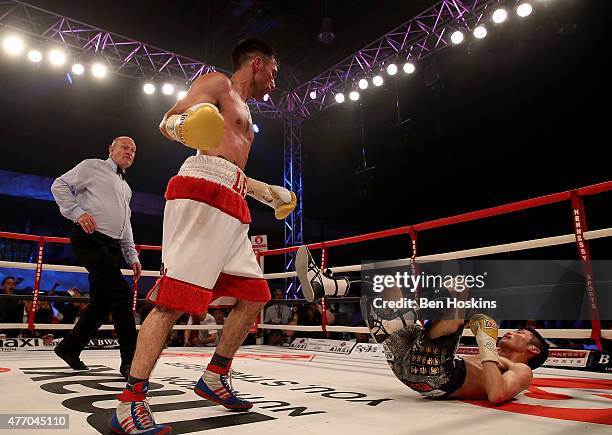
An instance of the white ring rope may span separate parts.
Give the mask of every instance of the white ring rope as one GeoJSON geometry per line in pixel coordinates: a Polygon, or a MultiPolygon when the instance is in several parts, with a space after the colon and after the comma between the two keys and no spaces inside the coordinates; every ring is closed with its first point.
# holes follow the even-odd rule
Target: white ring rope
{"type": "MultiPolygon", "coordinates": [[[[77,266],[73,266],[49,264],[43,264],[43,270],[48,271],[73,272],[87,273],[87,270],[83,267],[77,266]]],[[[0,268],[6,268],[25,269],[36,270],[36,263],[0,261],[0,268]]],[[[160,275],[159,271],[142,271],[141,276],[148,276],[159,277],[160,275]]],[[[133,275],[133,270],[129,269],[121,269],[122,275],[133,275]]]]}
{"type": "MultiPolygon", "coordinates": [[[[571,234],[568,235],[556,236],[538,239],[470,249],[422,256],[417,256],[416,260],[439,261],[481,256],[530,249],[573,243],[575,242],[575,235],[571,234]]],[[[612,228],[608,228],[598,230],[588,231],[583,234],[586,240],[592,240],[607,237],[612,237],[612,228]]],[[[410,264],[411,258],[403,258],[405,259],[392,260],[375,264],[379,268],[406,266],[410,264]]],[[[358,272],[362,270],[363,265],[350,265],[329,268],[335,273],[358,272]]],[[[297,275],[295,271],[291,272],[263,274],[265,279],[279,279],[292,277],[297,275]]]]}
{"type": "MultiPolygon", "coordinates": [[[[481,256],[530,249],[575,243],[575,235],[569,234],[525,241],[470,249],[415,257],[418,260],[439,261],[481,256]]],[[[86,273],[87,271],[84,267],[49,264],[44,264],[42,270],[68,272],[79,272],[86,273]]],[[[612,237],[612,227],[584,232],[584,240],[591,240],[608,237],[612,237]]],[[[31,269],[36,270],[36,263],[0,261],[0,268],[31,269]]],[[[406,266],[410,264],[411,258],[406,258],[376,263],[377,267],[395,267],[406,266]]],[[[335,273],[362,271],[363,265],[350,265],[329,268],[335,273]]],[[[297,276],[296,271],[291,272],[273,273],[264,274],[264,278],[270,280],[287,278],[297,276]]],[[[142,276],[159,277],[159,271],[142,271],[142,276]]],[[[124,275],[133,275],[133,271],[129,269],[120,269],[124,275]]]]}
{"type": "MultiPolygon", "coordinates": [[[[557,329],[537,328],[543,337],[555,339],[564,338],[583,339],[587,339],[591,337],[591,329],[557,329]]],[[[311,332],[325,332],[321,326],[284,325],[268,324],[258,324],[259,329],[311,332]]],[[[325,328],[327,332],[355,333],[364,333],[369,334],[369,329],[366,327],[359,327],[337,326],[329,325],[325,328]]],[[[173,330],[219,330],[223,329],[223,325],[174,325],[173,330]]],[[[75,326],[71,324],[37,324],[35,329],[40,331],[51,330],[70,330],[75,326]]],[[[13,329],[27,329],[27,324],[17,323],[0,323],[0,330],[13,329]]],[[[612,339],[612,330],[601,330],[601,338],[612,339]]],[[[109,324],[100,326],[100,330],[113,330],[114,326],[109,324]]],[[[470,329],[464,329],[463,337],[474,337],[470,329]]],[[[499,335],[502,336],[507,332],[515,331],[517,329],[499,329],[499,335]]],[[[139,330],[141,325],[136,325],[139,330]]]]}
{"type": "MultiPolygon", "coordinates": [[[[219,330],[223,329],[223,325],[174,325],[173,329],[178,330],[219,330]]],[[[45,330],[71,330],[74,328],[74,324],[40,324],[36,323],[36,330],[44,331],[45,330]]],[[[28,329],[28,323],[0,323],[0,330],[9,329],[28,329]]],[[[110,324],[105,324],[100,327],[99,330],[115,330],[114,325],[110,324]]],[[[139,330],[141,325],[136,325],[139,330]]]]}
{"type": "MultiPolygon", "coordinates": [[[[569,234],[518,242],[422,256],[418,256],[416,260],[439,261],[481,256],[530,249],[573,243],[575,242],[575,234],[569,234]]],[[[591,338],[591,329],[548,329],[543,328],[538,329],[545,338],[573,338],[580,339],[591,338]]],[[[272,329],[292,331],[317,332],[323,332],[322,326],[279,325],[268,324],[258,324],[258,329],[272,329]]],[[[88,272],[84,267],[48,264],[43,264],[43,270],[67,272],[88,272]]],[[[327,332],[369,333],[368,327],[351,327],[330,325],[325,328],[327,332]]],[[[612,237],[612,227],[603,229],[594,230],[583,233],[584,240],[592,240],[607,237],[612,237]]],[[[223,325],[174,325],[173,330],[218,330],[223,329],[223,325]]],[[[28,269],[33,270],[37,269],[35,263],[0,261],[0,268],[28,269]]],[[[41,330],[70,330],[75,326],[70,324],[37,324],[36,329],[41,330]]],[[[377,267],[390,267],[405,266],[410,264],[411,258],[407,258],[377,263],[377,267]]],[[[349,272],[358,272],[362,270],[363,265],[351,265],[331,268],[334,273],[349,272]]],[[[296,272],[263,274],[265,279],[280,279],[296,276],[296,272]]],[[[27,329],[27,324],[17,323],[0,324],[0,329],[27,329]]],[[[159,271],[142,271],[142,276],[159,277],[159,271]]],[[[601,337],[612,340],[612,330],[602,330],[601,337]]],[[[114,330],[114,325],[102,325],[99,330],[114,330]]],[[[133,275],[133,271],[128,269],[120,269],[124,275],[133,275]]],[[[464,331],[464,336],[474,336],[469,329],[464,331]]],[[[505,329],[500,329],[500,335],[513,330],[505,329]]],[[[138,330],[141,325],[137,325],[138,330]]]]}

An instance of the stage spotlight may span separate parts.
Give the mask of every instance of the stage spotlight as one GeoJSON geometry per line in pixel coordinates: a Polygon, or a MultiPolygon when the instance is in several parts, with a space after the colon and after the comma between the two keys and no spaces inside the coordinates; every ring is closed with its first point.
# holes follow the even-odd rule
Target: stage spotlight
{"type": "Polygon", "coordinates": [[[494,23],[499,24],[503,22],[507,19],[507,13],[505,9],[500,8],[500,9],[495,10],[492,16],[492,19],[494,23]]]}
{"type": "Polygon", "coordinates": [[[310,98],[313,100],[317,98],[317,94],[314,90],[309,93],[310,98]]]}
{"type": "Polygon", "coordinates": [[[367,89],[368,87],[368,81],[366,79],[362,78],[363,79],[360,79],[358,83],[358,87],[363,90],[367,89]]]}
{"type": "Polygon", "coordinates": [[[154,93],[155,91],[155,86],[151,83],[147,83],[143,86],[143,90],[145,93],[146,94],[150,95],[154,93]]]}
{"type": "Polygon", "coordinates": [[[6,52],[10,55],[18,55],[23,51],[25,47],[24,43],[22,39],[16,36],[7,36],[3,41],[3,46],[6,52]]]}
{"type": "Polygon", "coordinates": [[[337,93],[335,96],[335,101],[338,103],[343,103],[345,100],[344,94],[342,93],[337,93]]]}
{"type": "Polygon", "coordinates": [[[414,64],[410,63],[411,62],[406,62],[403,67],[403,71],[407,74],[411,74],[415,72],[415,68],[414,64]]]}
{"type": "Polygon", "coordinates": [[[373,84],[378,87],[379,85],[380,87],[383,83],[383,79],[380,75],[376,75],[372,80],[373,84]]]}
{"type": "Polygon", "coordinates": [[[266,102],[268,101],[270,97],[269,94],[265,94],[263,98],[263,101],[266,102]]]}
{"type": "Polygon", "coordinates": [[[350,91],[349,97],[352,101],[356,101],[359,100],[360,96],[360,94],[356,91],[352,91],[351,93],[350,91]]]}
{"type": "Polygon", "coordinates": [[[451,37],[451,41],[454,45],[458,45],[462,43],[464,39],[464,36],[462,32],[460,31],[456,31],[452,33],[451,37]]]}
{"type": "Polygon", "coordinates": [[[528,3],[522,3],[517,7],[516,12],[519,17],[523,18],[529,16],[532,12],[533,11],[532,6],[528,3]]]}
{"type": "Polygon", "coordinates": [[[75,63],[72,67],[71,69],[74,74],[77,75],[81,75],[84,73],[85,69],[83,65],[79,63],[75,63]]]}
{"type": "Polygon", "coordinates": [[[253,129],[254,133],[259,133],[260,130],[257,124],[254,123],[253,125],[253,129]]]}
{"type": "Polygon", "coordinates": [[[40,51],[36,50],[30,50],[28,53],[28,59],[33,62],[36,63],[40,62],[42,59],[42,54],[40,51]]]}
{"type": "Polygon", "coordinates": [[[52,64],[56,66],[60,66],[64,64],[66,60],[66,55],[63,50],[57,49],[52,49],[49,53],[49,60],[52,64]]]}
{"type": "Polygon", "coordinates": [[[92,65],[91,70],[92,74],[96,77],[99,78],[103,78],[107,75],[107,70],[106,66],[100,63],[96,63],[92,65]]]}
{"type": "Polygon", "coordinates": [[[481,25],[479,26],[478,26],[473,30],[473,34],[475,38],[480,39],[482,39],[487,36],[487,31],[485,27],[481,25]]]}
{"type": "Polygon", "coordinates": [[[169,83],[165,83],[162,87],[162,93],[166,95],[172,95],[174,92],[174,87],[173,85],[169,83]]]}
{"type": "Polygon", "coordinates": [[[387,74],[391,76],[395,75],[396,74],[398,70],[397,66],[393,63],[392,63],[388,65],[387,70],[387,74]]]}
{"type": "Polygon", "coordinates": [[[177,95],[177,99],[180,100],[184,98],[187,94],[187,91],[183,90],[181,91],[179,91],[177,95]]]}

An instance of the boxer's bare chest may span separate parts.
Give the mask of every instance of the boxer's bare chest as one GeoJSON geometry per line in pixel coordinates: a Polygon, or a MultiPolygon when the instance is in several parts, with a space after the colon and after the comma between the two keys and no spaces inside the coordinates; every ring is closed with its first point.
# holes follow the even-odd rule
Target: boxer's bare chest
{"type": "Polygon", "coordinates": [[[231,92],[227,97],[220,101],[221,113],[225,120],[225,128],[230,131],[236,136],[252,141],[254,136],[253,130],[252,119],[248,105],[240,97],[236,92],[231,92]]]}
{"type": "Polygon", "coordinates": [[[233,91],[219,100],[219,106],[220,112],[224,119],[224,134],[222,142],[219,148],[215,149],[211,154],[220,156],[244,169],[254,137],[251,115],[248,106],[240,97],[237,93],[233,91]]]}

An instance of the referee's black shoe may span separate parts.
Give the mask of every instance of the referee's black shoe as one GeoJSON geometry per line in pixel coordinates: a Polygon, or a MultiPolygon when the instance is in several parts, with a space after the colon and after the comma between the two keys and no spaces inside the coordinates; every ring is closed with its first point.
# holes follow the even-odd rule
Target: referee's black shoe
{"type": "Polygon", "coordinates": [[[81,371],[86,370],[90,370],[79,358],[78,354],[71,354],[65,351],[62,347],[60,343],[54,350],[57,356],[66,362],[72,369],[81,371]]]}

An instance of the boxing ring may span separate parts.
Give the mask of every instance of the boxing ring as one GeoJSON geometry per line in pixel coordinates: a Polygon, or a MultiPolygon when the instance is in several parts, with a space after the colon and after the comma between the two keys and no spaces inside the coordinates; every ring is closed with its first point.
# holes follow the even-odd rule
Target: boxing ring
{"type": "MultiPolygon", "coordinates": [[[[241,347],[234,361],[233,384],[241,396],[253,402],[255,408],[245,413],[230,412],[195,395],[192,388],[215,350],[211,347],[165,348],[151,379],[151,406],[159,423],[170,423],[175,433],[217,433],[226,428],[239,433],[267,433],[280,430],[303,434],[333,431],[338,433],[367,434],[375,433],[404,434],[424,431],[438,433],[509,433],[524,432],[536,434],[585,433],[608,433],[612,424],[612,366],[609,353],[598,350],[554,350],[546,365],[535,370],[532,385],[512,401],[499,406],[492,406],[483,401],[431,401],[410,390],[394,377],[377,345],[351,341],[296,339],[289,347],[257,345],[241,347]]],[[[612,192],[612,181],[600,184],[414,225],[309,245],[310,249],[321,252],[321,267],[330,267],[334,249],[399,236],[409,256],[396,261],[458,259],[573,244],[584,265],[590,262],[589,241],[612,237],[612,228],[604,227],[592,230],[588,229],[583,199],[612,192]],[[565,219],[572,222],[574,233],[446,252],[421,254],[417,248],[424,232],[456,224],[483,220],[553,204],[570,202],[565,219]]],[[[0,377],[2,413],[13,415],[60,415],[68,417],[69,434],[109,433],[110,416],[116,405],[115,397],[126,383],[117,371],[120,361],[116,349],[85,350],[80,356],[91,369],[86,372],[74,372],[50,351],[59,340],[45,343],[40,339],[8,339],[0,340],[0,377]]],[[[67,239],[0,232],[0,237],[38,243],[37,263],[0,261],[0,268],[33,270],[35,275],[33,312],[38,301],[54,298],[40,295],[41,278],[45,271],[84,272],[84,268],[43,263],[45,243],[68,243],[67,239]]],[[[602,328],[600,322],[593,320],[591,329],[539,329],[545,338],[592,339],[601,349],[601,339],[612,340],[612,331],[602,328]]],[[[321,326],[273,325],[258,322],[254,329],[363,333],[368,328],[328,325],[323,315],[321,326]]],[[[71,329],[72,325],[35,324],[31,315],[28,327],[43,330],[71,329]]],[[[362,265],[332,265],[334,273],[360,272],[362,265]]],[[[282,280],[294,277],[296,272],[264,273],[267,280],[282,280]]],[[[292,247],[261,252],[262,257],[284,255],[298,249],[292,247]]],[[[175,329],[223,329],[218,325],[177,325],[175,329]]],[[[0,324],[0,330],[25,329],[25,324],[0,324]]],[[[138,251],[160,251],[158,246],[138,245],[138,251]]],[[[142,276],[158,277],[159,271],[145,271],[142,276]]],[[[55,429],[37,429],[37,433],[58,433],[55,429]]],[[[460,353],[474,353],[474,348],[464,347],[460,353]]],[[[134,293],[134,308],[137,300],[137,286],[134,293]]],[[[103,325],[102,330],[112,329],[112,325],[103,325]]],[[[23,428],[11,433],[27,433],[23,428]]]]}
{"type": "MultiPolygon", "coordinates": [[[[535,434],[584,433],[606,433],[612,423],[611,397],[612,375],[544,368],[536,369],[533,387],[518,396],[515,402],[493,408],[484,403],[456,401],[431,401],[406,388],[392,375],[384,359],[368,356],[349,356],[265,346],[248,346],[240,349],[234,364],[233,384],[242,396],[254,402],[254,408],[249,413],[233,413],[200,398],[191,391],[214,349],[201,350],[174,348],[164,351],[151,379],[152,389],[150,402],[158,422],[171,423],[175,433],[218,433],[226,427],[237,433],[275,433],[288,430],[292,433],[311,434],[324,432],[364,434],[380,433],[403,434],[427,431],[431,433],[531,433],[535,434]]],[[[3,355],[2,367],[11,370],[0,374],[4,391],[2,403],[3,413],[30,414],[69,414],[70,434],[109,433],[108,422],[116,404],[114,397],[126,384],[116,371],[120,361],[116,351],[86,350],[81,357],[90,367],[90,372],[75,372],[69,369],[51,352],[30,352],[3,355]],[[10,401],[5,397],[10,390],[10,401]]],[[[34,433],[58,433],[49,429],[34,433]]]]}

